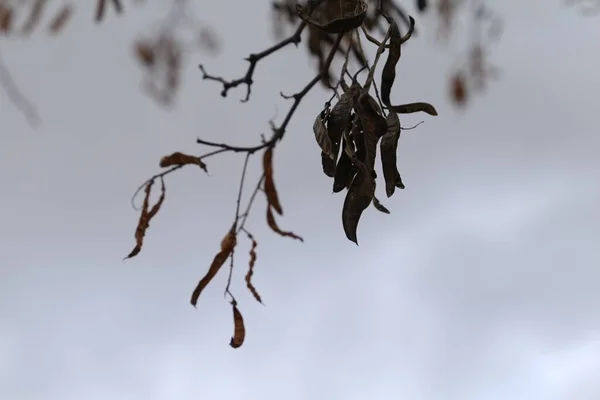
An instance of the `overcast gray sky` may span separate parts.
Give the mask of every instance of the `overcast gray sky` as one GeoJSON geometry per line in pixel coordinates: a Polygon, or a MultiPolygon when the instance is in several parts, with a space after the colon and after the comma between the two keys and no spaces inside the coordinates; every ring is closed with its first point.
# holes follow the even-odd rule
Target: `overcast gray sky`
{"type": "MultiPolygon", "coordinates": [[[[248,226],[260,241],[254,282],[267,306],[258,305],[244,287],[248,243],[240,241],[233,287],[247,324],[246,344],[236,351],[227,346],[233,329],[230,305],[222,297],[227,274],[222,272],[202,295],[197,310],[188,304],[191,291],[206,270],[230,224],[243,156],[227,156],[209,160],[210,177],[191,167],[169,177],[166,203],[150,227],[142,254],[122,264],[121,259],[134,245],[133,234],[138,215],[128,204],[131,193],[145,178],[158,171],[158,158],[173,151],[205,153],[194,138],[255,144],[274,115],[280,121],[290,104],[277,96],[280,90],[291,94],[304,86],[313,73],[304,50],[289,49],[259,65],[251,103],[240,105],[243,88],[222,100],[219,86],[202,80],[196,65],[202,61],[210,71],[232,78],[246,70],[242,57],[271,43],[268,2],[214,2],[205,10],[198,1],[197,15],[220,31],[225,49],[217,58],[202,53],[191,57],[176,109],[166,112],[140,93],[140,73],[131,56],[130,43],[164,7],[164,3],[127,12],[122,19],[109,15],[102,27],[90,24],[93,4],[81,5],[76,19],[59,41],[41,37],[3,42],[2,54],[23,90],[36,104],[44,123],[34,132],[4,96],[0,96],[2,135],[0,178],[3,188],[0,216],[0,398],[14,400],[149,400],[234,399],[589,400],[600,398],[600,255],[596,242],[600,239],[598,105],[600,101],[599,18],[584,18],[554,2],[511,1],[491,2],[505,18],[505,33],[491,60],[502,69],[502,78],[463,113],[448,106],[444,82],[461,48],[434,44],[432,25],[420,24],[422,34],[405,45],[392,98],[397,102],[428,101],[438,107],[439,117],[405,116],[404,126],[426,120],[418,129],[402,133],[398,162],[407,188],[384,202],[393,213],[387,216],[368,208],[359,227],[359,248],[345,239],[340,218],[343,194],[331,195],[331,182],[320,171],[320,156],[310,128],[327,95],[320,88],[305,99],[275,155],[276,179],[285,213],[279,224],[306,237],[305,244],[279,238],[264,226],[264,199],[259,200],[248,226]]],[[[251,179],[260,171],[257,157],[251,167],[251,179]]]]}

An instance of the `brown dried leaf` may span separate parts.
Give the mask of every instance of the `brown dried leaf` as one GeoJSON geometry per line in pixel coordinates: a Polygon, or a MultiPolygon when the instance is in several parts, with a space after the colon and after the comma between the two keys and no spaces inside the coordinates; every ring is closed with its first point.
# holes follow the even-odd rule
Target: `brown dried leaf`
{"type": "Polygon", "coordinates": [[[191,304],[196,307],[200,294],[215,276],[230,256],[234,249],[237,243],[237,239],[234,225],[231,230],[226,234],[221,243],[221,251],[215,255],[208,271],[205,275],[199,282],[197,286],[194,290],[191,297],[191,304]]]}
{"type": "Polygon", "coordinates": [[[249,253],[250,257],[249,264],[249,268],[245,278],[246,283],[248,288],[256,300],[262,304],[262,301],[260,296],[256,289],[253,285],[251,281],[251,277],[253,276],[253,270],[256,262],[257,256],[256,250],[257,246],[257,243],[254,237],[249,233],[247,233],[248,238],[252,241],[251,248],[249,253]]]}
{"type": "Polygon", "coordinates": [[[31,7],[30,12],[26,20],[22,29],[22,34],[28,35],[32,33],[34,29],[38,26],[42,16],[44,9],[47,4],[47,0],[35,0],[34,4],[31,7]]]}
{"type": "Polygon", "coordinates": [[[144,66],[151,67],[155,64],[156,60],[156,56],[154,47],[150,42],[140,40],[136,42],[134,46],[136,59],[137,58],[144,66]]]}
{"type": "Polygon", "coordinates": [[[66,25],[66,24],[72,15],[73,11],[72,5],[68,4],[63,7],[51,21],[49,26],[50,34],[58,34],[66,25]]]}
{"type": "Polygon", "coordinates": [[[231,303],[232,304],[234,321],[234,334],[231,339],[230,344],[231,348],[239,348],[243,344],[245,337],[245,330],[244,321],[242,315],[237,307],[237,303],[234,299],[231,303]]]}
{"type": "Polygon", "coordinates": [[[375,193],[375,180],[373,175],[373,171],[368,168],[365,164],[354,158],[353,162],[357,166],[358,171],[351,184],[345,199],[342,212],[342,221],[344,231],[348,239],[358,245],[357,238],[357,229],[359,221],[363,211],[370,205],[375,193]]]}
{"type": "Polygon", "coordinates": [[[279,201],[277,192],[275,187],[273,175],[273,167],[272,163],[273,155],[273,148],[269,147],[264,153],[263,160],[263,168],[265,176],[264,188],[268,203],[272,206],[279,215],[283,214],[282,208],[279,201]]]}
{"type": "Polygon", "coordinates": [[[467,89],[464,77],[461,73],[456,73],[451,79],[451,96],[454,103],[460,106],[465,106],[467,99],[467,89]]]}
{"type": "Polygon", "coordinates": [[[268,226],[276,233],[283,237],[289,237],[300,241],[303,242],[303,238],[299,236],[292,232],[290,232],[282,231],[278,226],[275,220],[275,218],[272,211],[272,206],[269,204],[267,207],[267,215],[266,217],[268,226]]]}
{"type": "Polygon", "coordinates": [[[175,152],[160,159],[159,166],[163,168],[174,166],[180,166],[193,164],[197,165],[206,172],[208,172],[206,164],[202,161],[200,157],[190,155],[179,152],[175,152]]]}
{"type": "Polygon", "coordinates": [[[400,114],[406,114],[418,112],[424,112],[428,114],[433,116],[437,116],[438,114],[435,108],[431,104],[423,102],[417,102],[415,103],[411,103],[393,106],[389,106],[388,109],[393,112],[400,114]]]}
{"type": "Polygon", "coordinates": [[[381,98],[383,103],[387,106],[391,105],[390,95],[396,76],[396,66],[401,57],[401,45],[411,37],[415,26],[415,20],[410,16],[410,28],[406,35],[403,38],[395,21],[392,21],[390,28],[390,45],[387,59],[382,71],[381,84],[381,98]]]}
{"type": "Polygon", "coordinates": [[[382,138],[380,145],[380,150],[383,174],[386,184],[386,194],[388,198],[392,196],[396,187],[404,189],[400,174],[397,168],[397,148],[401,130],[400,121],[398,115],[391,111],[386,118],[388,128],[386,133],[382,138]]]}
{"type": "Polygon", "coordinates": [[[136,244],[132,251],[124,258],[127,259],[134,257],[141,251],[145,234],[151,220],[157,213],[165,200],[166,189],[164,180],[161,176],[161,194],[156,204],[149,210],[149,200],[151,192],[151,189],[154,183],[154,179],[150,180],[146,185],[144,191],[145,191],[145,195],[139,220],[135,234],[136,244]]]}
{"type": "Polygon", "coordinates": [[[301,5],[297,4],[296,7],[296,12],[299,17],[310,25],[318,28],[328,33],[343,33],[357,28],[361,26],[366,15],[368,7],[367,3],[363,0],[346,0],[342,2],[346,9],[342,10],[342,15],[332,20],[322,23],[306,13],[301,5]],[[348,10],[349,6],[353,9],[348,10]]]}
{"type": "Polygon", "coordinates": [[[317,115],[313,124],[313,130],[317,143],[321,149],[323,153],[335,161],[336,155],[333,151],[333,145],[331,140],[328,135],[328,131],[325,122],[328,113],[328,109],[325,109],[317,115]]]}
{"type": "Polygon", "coordinates": [[[14,13],[12,8],[4,4],[0,4],[0,33],[4,33],[9,34],[12,28],[13,17],[14,13]]]}
{"type": "Polygon", "coordinates": [[[384,206],[381,203],[375,195],[373,198],[373,206],[379,211],[386,214],[390,214],[390,211],[384,206]]]}

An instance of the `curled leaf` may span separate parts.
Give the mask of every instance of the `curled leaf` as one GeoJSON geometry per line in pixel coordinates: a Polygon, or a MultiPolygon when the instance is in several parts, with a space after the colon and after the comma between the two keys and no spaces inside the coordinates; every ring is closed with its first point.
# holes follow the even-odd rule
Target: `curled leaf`
{"type": "Polygon", "coordinates": [[[128,259],[137,255],[141,251],[146,231],[149,227],[149,224],[152,218],[157,214],[165,199],[166,189],[164,180],[161,176],[161,194],[156,204],[150,209],[149,205],[149,201],[152,187],[154,183],[154,180],[150,180],[146,185],[144,191],[145,191],[145,195],[138,224],[136,228],[135,237],[136,242],[135,246],[129,254],[124,259],[128,259]]]}
{"type": "Polygon", "coordinates": [[[323,153],[333,160],[335,160],[337,154],[334,153],[333,149],[333,145],[331,140],[328,134],[327,128],[325,124],[325,119],[327,115],[327,108],[317,115],[313,124],[313,130],[317,143],[321,149],[323,153]]]}
{"type": "Polygon", "coordinates": [[[64,27],[73,13],[73,8],[69,3],[63,7],[51,21],[49,27],[50,33],[55,34],[59,33],[64,27]]]}
{"type": "Polygon", "coordinates": [[[386,118],[388,128],[386,133],[382,138],[380,145],[380,150],[383,173],[386,185],[386,194],[388,198],[392,196],[396,187],[404,189],[400,174],[397,168],[397,148],[401,130],[400,121],[398,115],[391,111],[386,118]]]}
{"type": "Polygon", "coordinates": [[[233,226],[230,231],[226,234],[221,243],[221,248],[220,252],[216,254],[212,262],[208,271],[198,284],[194,290],[191,297],[191,304],[196,307],[199,296],[204,289],[216,275],[220,269],[230,256],[234,249],[237,243],[237,239],[235,229],[233,226]]]}
{"type": "Polygon", "coordinates": [[[186,154],[179,152],[175,152],[160,159],[159,166],[162,168],[166,168],[172,166],[177,166],[190,165],[192,164],[197,165],[207,173],[207,167],[205,163],[199,157],[186,154]]]}
{"type": "Polygon", "coordinates": [[[390,214],[390,211],[384,206],[381,203],[378,199],[378,198],[374,196],[373,199],[373,206],[379,211],[386,214],[390,214]]]}
{"type": "Polygon", "coordinates": [[[388,109],[393,112],[400,114],[406,114],[418,112],[424,112],[428,114],[433,116],[437,116],[438,114],[435,108],[431,104],[423,102],[417,102],[415,103],[411,103],[393,106],[389,106],[388,109]]]}
{"type": "Polygon", "coordinates": [[[230,341],[230,346],[233,348],[239,348],[243,344],[245,337],[245,330],[244,321],[242,315],[238,309],[237,304],[235,300],[230,303],[232,304],[234,323],[234,334],[230,341]]]}
{"type": "Polygon", "coordinates": [[[249,254],[250,257],[249,262],[249,266],[248,271],[245,277],[247,287],[250,291],[256,300],[262,304],[262,300],[259,294],[256,289],[252,284],[251,279],[253,275],[253,271],[257,258],[256,247],[257,249],[257,243],[253,236],[249,233],[247,233],[248,237],[252,241],[251,248],[249,254]]]}
{"type": "Polygon", "coordinates": [[[296,13],[303,21],[328,33],[343,33],[357,28],[361,26],[366,15],[368,7],[367,3],[363,0],[346,0],[340,3],[345,7],[342,10],[341,16],[330,21],[322,23],[306,13],[301,5],[297,4],[296,7],[296,13]]]}
{"type": "Polygon", "coordinates": [[[267,223],[271,230],[283,237],[289,237],[300,241],[303,242],[303,238],[299,236],[292,232],[282,231],[278,226],[275,220],[275,218],[272,211],[272,206],[268,205],[267,208],[267,223]]]}
{"type": "Polygon", "coordinates": [[[278,214],[282,215],[283,213],[282,208],[280,204],[274,182],[272,161],[273,155],[273,148],[269,147],[264,153],[263,160],[263,168],[265,176],[264,187],[268,203],[273,207],[278,214]]]}
{"type": "Polygon", "coordinates": [[[359,169],[351,184],[345,199],[342,212],[342,218],[343,228],[347,238],[351,241],[358,245],[357,236],[357,229],[359,221],[363,211],[370,205],[375,193],[375,180],[372,171],[363,163],[356,159],[352,160],[359,169]]]}

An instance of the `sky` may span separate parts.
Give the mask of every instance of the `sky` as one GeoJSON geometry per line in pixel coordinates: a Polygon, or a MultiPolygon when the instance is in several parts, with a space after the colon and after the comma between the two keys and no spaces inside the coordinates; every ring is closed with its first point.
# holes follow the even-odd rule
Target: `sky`
{"type": "MultiPolygon", "coordinates": [[[[272,43],[269,2],[255,3],[212,3],[208,13],[199,1],[195,15],[216,29],[224,47],[220,54],[190,54],[181,92],[174,108],[165,111],[142,94],[139,68],[131,56],[131,40],[153,29],[148,23],[164,12],[165,1],[130,10],[121,19],[110,14],[101,26],[90,24],[92,5],[80,6],[76,18],[58,41],[40,34],[29,40],[2,41],[2,56],[23,91],[35,103],[43,123],[34,130],[4,96],[0,96],[0,114],[3,120],[0,172],[3,187],[0,225],[0,398],[15,400],[309,399],[514,400],[590,400],[600,398],[600,252],[595,244],[600,235],[597,121],[600,59],[596,37],[600,37],[598,18],[586,18],[556,2],[509,1],[491,2],[505,21],[504,36],[493,48],[490,61],[501,69],[501,76],[463,111],[452,108],[446,94],[447,77],[461,52],[460,40],[444,46],[436,42],[431,17],[415,16],[422,33],[405,45],[392,98],[396,102],[428,101],[436,106],[440,116],[404,116],[405,127],[425,120],[417,129],[401,134],[398,161],[406,188],[389,199],[378,193],[391,215],[368,208],[359,224],[359,247],[345,239],[341,223],[342,194],[331,195],[331,181],[322,174],[311,122],[329,95],[319,87],[303,101],[274,157],[276,182],[285,213],[278,224],[305,237],[305,244],[279,237],[265,227],[265,200],[260,196],[247,226],[258,240],[258,257],[253,280],[266,305],[256,303],[244,284],[249,242],[239,239],[232,288],[246,323],[245,345],[235,350],[228,345],[233,329],[231,307],[222,294],[228,275],[223,270],[201,296],[196,310],[189,303],[189,295],[208,267],[232,221],[243,156],[229,155],[207,159],[210,175],[190,167],[168,177],[165,204],[150,226],[142,253],[134,259],[121,261],[133,246],[138,213],[130,207],[130,197],[139,184],[159,170],[158,159],[176,150],[199,155],[210,150],[196,144],[195,137],[244,145],[257,143],[273,117],[280,122],[289,105],[278,92],[292,93],[305,86],[314,71],[304,49],[288,48],[258,66],[251,101],[240,105],[243,88],[220,98],[220,85],[202,80],[196,64],[227,77],[241,76],[246,67],[243,57],[272,43]]],[[[250,183],[260,175],[260,157],[254,157],[249,168],[250,183]]]]}

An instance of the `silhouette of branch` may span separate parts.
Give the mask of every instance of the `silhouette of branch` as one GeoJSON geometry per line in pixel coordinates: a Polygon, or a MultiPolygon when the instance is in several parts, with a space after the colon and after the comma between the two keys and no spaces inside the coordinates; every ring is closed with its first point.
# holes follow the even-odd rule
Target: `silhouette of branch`
{"type": "MultiPolygon", "coordinates": [[[[244,76],[240,78],[231,80],[227,80],[222,77],[209,74],[201,63],[198,67],[202,73],[203,80],[209,80],[221,83],[223,87],[221,94],[222,97],[226,97],[229,90],[245,83],[247,89],[246,96],[240,102],[248,102],[251,94],[251,87],[253,83],[253,75],[256,67],[259,61],[265,58],[290,44],[298,45],[301,41],[301,36],[308,23],[302,21],[293,34],[270,47],[258,53],[251,53],[245,60],[249,62],[248,68],[244,76]]],[[[314,2],[309,3],[309,12],[311,13],[323,0],[319,0],[314,2]]]]}

